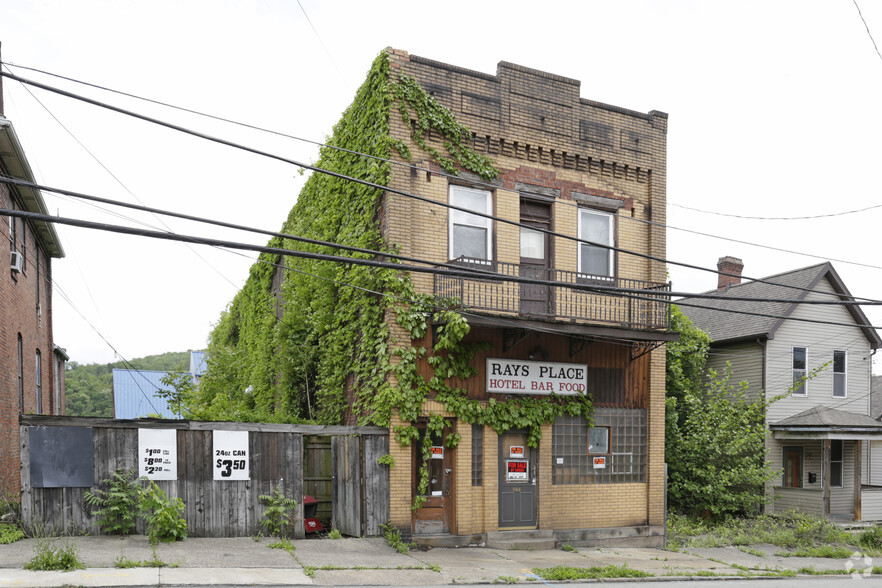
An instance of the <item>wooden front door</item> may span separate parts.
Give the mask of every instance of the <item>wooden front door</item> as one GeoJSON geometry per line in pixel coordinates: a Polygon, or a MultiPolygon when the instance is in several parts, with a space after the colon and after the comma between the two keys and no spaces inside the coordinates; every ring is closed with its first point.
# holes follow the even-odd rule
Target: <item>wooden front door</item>
{"type": "Polygon", "coordinates": [[[420,491],[423,445],[429,443],[432,451],[432,458],[428,460],[428,484],[423,496],[425,501],[422,507],[414,513],[413,530],[414,534],[428,534],[449,533],[454,516],[453,509],[455,501],[454,450],[444,446],[443,440],[449,432],[446,428],[441,436],[425,435],[425,430],[421,431],[421,440],[414,444],[413,474],[414,498],[420,491]]]}
{"type": "Polygon", "coordinates": [[[510,432],[499,436],[499,529],[535,528],[537,524],[537,498],[536,487],[537,471],[536,450],[527,446],[527,432],[510,432]]]}
{"type": "MultiPolygon", "coordinates": [[[[521,199],[520,220],[522,226],[520,230],[520,276],[547,281],[551,279],[550,248],[549,235],[536,229],[551,230],[551,206],[547,203],[521,199]]],[[[520,314],[530,316],[547,316],[551,314],[552,305],[550,288],[546,285],[521,283],[520,288],[520,314]]]]}

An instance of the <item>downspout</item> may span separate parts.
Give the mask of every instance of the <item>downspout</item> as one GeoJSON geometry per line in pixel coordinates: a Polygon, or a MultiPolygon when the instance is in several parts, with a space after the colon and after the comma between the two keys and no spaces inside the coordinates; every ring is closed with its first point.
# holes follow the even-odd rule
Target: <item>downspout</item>
{"type": "MultiPolygon", "coordinates": [[[[762,351],[761,358],[761,388],[763,400],[767,398],[766,385],[767,357],[767,346],[762,338],[758,338],[757,342],[762,351]]],[[[771,481],[767,481],[764,485],[764,493],[768,502],[762,505],[762,514],[765,514],[767,504],[773,504],[774,494],[773,487],[771,481]]],[[[765,459],[768,459],[769,441],[770,434],[767,420],[767,416],[764,411],[763,417],[764,427],[767,433],[764,443],[765,451],[765,459]]]]}

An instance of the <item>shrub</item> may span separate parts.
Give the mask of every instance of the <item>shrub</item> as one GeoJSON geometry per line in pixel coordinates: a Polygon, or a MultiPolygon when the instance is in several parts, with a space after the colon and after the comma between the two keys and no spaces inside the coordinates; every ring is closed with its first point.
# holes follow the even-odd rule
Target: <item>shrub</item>
{"type": "Polygon", "coordinates": [[[277,484],[272,495],[260,495],[259,499],[267,504],[266,508],[261,518],[260,525],[264,527],[271,536],[281,537],[287,535],[289,526],[293,524],[294,520],[294,511],[297,505],[297,501],[291,498],[285,497],[277,484]]]}
{"type": "Polygon", "coordinates": [[[186,508],[183,502],[180,498],[169,499],[166,493],[153,482],[151,481],[141,495],[140,510],[147,523],[149,542],[154,545],[159,542],[172,542],[185,539],[187,535],[187,524],[185,519],[181,516],[186,508]]]}
{"type": "Polygon", "coordinates": [[[84,496],[86,503],[93,507],[92,516],[98,517],[98,525],[106,534],[117,534],[124,535],[132,533],[135,529],[138,506],[141,496],[140,478],[135,478],[135,469],[117,469],[110,478],[102,481],[106,489],[97,488],[94,492],[85,491],[84,496]]]}
{"type": "Polygon", "coordinates": [[[875,526],[865,530],[859,534],[857,541],[857,545],[866,550],[873,551],[878,551],[882,550],[882,526],[875,526]]]}

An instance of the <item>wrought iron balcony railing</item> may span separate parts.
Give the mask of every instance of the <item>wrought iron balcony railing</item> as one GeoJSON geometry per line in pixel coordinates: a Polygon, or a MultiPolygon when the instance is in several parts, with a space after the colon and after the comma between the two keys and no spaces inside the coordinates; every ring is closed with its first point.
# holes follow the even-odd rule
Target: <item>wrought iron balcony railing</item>
{"type": "Polygon", "coordinates": [[[549,320],[575,320],[611,324],[628,328],[651,329],[669,329],[669,284],[637,280],[584,275],[574,272],[533,266],[460,258],[452,263],[477,271],[473,277],[435,275],[434,292],[437,296],[458,299],[464,308],[549,320]],[[529,281],[517,281],[522,278],[529,281]]]}

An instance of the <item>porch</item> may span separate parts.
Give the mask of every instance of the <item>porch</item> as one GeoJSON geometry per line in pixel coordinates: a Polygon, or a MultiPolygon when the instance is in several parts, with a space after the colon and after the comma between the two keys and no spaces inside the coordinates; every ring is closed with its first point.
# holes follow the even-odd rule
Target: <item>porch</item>
{"type": "Polygon", "coordinates": [[[464,308],[523,317],[604,323],[632,329],[669,329],[669,300],[670,284],[602,276],[592,276],[550,268],[544,269],[502,262],[460,258],[451,262],[476,272],[474,276],[436,275],[434,279],[434,295],[441,297],[458,299],[464,308]]]}

